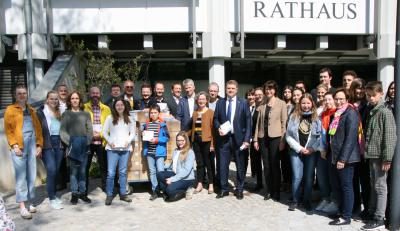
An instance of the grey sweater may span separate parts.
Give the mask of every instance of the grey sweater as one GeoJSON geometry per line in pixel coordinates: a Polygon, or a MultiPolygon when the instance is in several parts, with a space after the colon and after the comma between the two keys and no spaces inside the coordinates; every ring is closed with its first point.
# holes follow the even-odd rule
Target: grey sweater
{"type": "Polygon", "coordinates": [[[62,115],[60,132],[61,140],[67,145],[69,145],[71,135],[72,136],[87,136],[87,144],[89,145],[91,142],[93,135],[93,131],[91,119],[89,113],[85,111],[73,112],[69,110],[66,110],[62,115]]]}

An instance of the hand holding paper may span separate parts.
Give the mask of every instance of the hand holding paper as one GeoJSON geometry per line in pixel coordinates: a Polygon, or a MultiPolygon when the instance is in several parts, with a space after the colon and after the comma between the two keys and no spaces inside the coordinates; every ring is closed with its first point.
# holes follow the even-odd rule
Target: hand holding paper
{"type": "Polygon", "coordinates": [[[231,121],[227,121],[221,125],[220,128],[221,129],[219,129],[223,136],[227,134],[232,131],[232,126],[230,122],[231,121]]]}
{"type": "Polygon", "coordinates": [[[154,138],[154,131],[152,131],[144,130],[142,134],[143,134],[143,141],[152,141],[154,138]]]}

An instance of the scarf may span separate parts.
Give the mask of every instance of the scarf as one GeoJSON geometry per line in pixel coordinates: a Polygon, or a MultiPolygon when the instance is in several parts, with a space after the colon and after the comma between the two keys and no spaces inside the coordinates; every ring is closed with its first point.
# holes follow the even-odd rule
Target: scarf
{"type": "Polygon", "coordinates": [[[326,151],[328,147],[327,134],[328,129],[329,131],[330,120],[331,116],[336,112],[336,108],[332,108],[334,109],[328,109],[322,112],[321,117],[322,128],[321,129],[321,141],[323,146],[326,151]]]}
{"type": "Polygon", "coordinates": [[[358,117],[358,142],[360,150],[360,153],[363,155],[365,151],[365,141],[362,126],[362,122],[361,117],[357,110],[355,109],[353,105],[349,104],[346,105],[346,106],[339,109],[335,112],[333,121],[332,122],[329,127],[329,135],[333,136],[336,132],[338,127],[341,115],[348,107],[352,108],[352,109],[357,111],[358,117]]]}

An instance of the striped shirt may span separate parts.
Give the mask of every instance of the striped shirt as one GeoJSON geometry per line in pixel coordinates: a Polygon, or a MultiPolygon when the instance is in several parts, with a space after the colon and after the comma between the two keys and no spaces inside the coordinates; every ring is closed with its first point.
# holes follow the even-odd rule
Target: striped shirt
{"type": "MultiPolygon", "coordinates": [[[[99,105],[92,104],[93,118],[93,125],[100,125],[101,123],[100,116],[101,118],[101,110],[99,105]]],[[[101,140],[101,138],[96,138],[98,139],[93,139],[93,142],[91,143],[98,145],[102,143],[101,140]]]]}
{"type": "MultiPolygon", "coordinates": [[[[158,138],[159,128],[159,123],[155,122],[150,122],[148,125],[146,130],[155,132],[154,133],[154,137],[155,139],[158,138]]],[[[148,155],[156,155],[156,148],[157,144],[153,143],[149,143],[148,150],[148,155]]]]}
{"type": "Polygon", "coordinates": [[[195,134],[199,136],[200,138],[202,134],[201,124],[202,126],[202,115],[205,113],[199,112],[198,113],[198,117],[196,118],[195,125],[195,134]]]}

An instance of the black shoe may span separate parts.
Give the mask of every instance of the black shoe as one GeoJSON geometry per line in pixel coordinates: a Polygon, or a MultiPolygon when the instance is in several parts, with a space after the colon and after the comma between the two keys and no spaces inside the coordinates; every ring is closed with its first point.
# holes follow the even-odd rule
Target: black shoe
{"type": "Polygon", "coordinates": [[[253,188],[252,187],[251,192],[256,192],[261,190],[262,188],[263,190],[263,186],[258,184],[253,188]]]}
{"type": "Polygon", "coordinates": [[[219,199],[223,198],[224,197],[229,196],[229,192],[225,191],[227,192],[222,192],[221,190],[221,192],[217,194],[216,198],[219,199]]]}
{"type": "Polygon", "coordinates": [[[184,192],[179,192],[172,197],[169,197],[167,201],[170,202],[178,201],[179,200],[184,198],[186,194],[186,191],[182,191],[184,192]]]}
{"type": "Polygon", "coordinates": [[[360,218],[364,221],[369,221],[373,220],[374,216],[374,215],[369,213],[369,212],[365,210],[360,213],[360,218]]]}
{"type": "Polygon", "coordinates": [[[128,203],[132,202],[132,198],[131,200],[127,195],[120,195],[120,200],[123,201],[128,202],[128,203]]]}
{"type": "Polygon", "coordinates": [[[312,206],[311,206],[310,202],[305,202],[304,201],[303,206],[306,211],[311,211],[312,210],[312,206]]]}
{"type": "Polygon", "coordinates": [[[264,200],[268,200],[271,199],[271,195],[268,193],[266,193],[265,197],[264,195],[264,200]]]}
{"type": "Polygon", "coordinates": [[[153,192],[150,198],[148,199],[151,201],[153,201],[157,199],[158,197],[158,196],[157,192],[153,192]]]}
{"type": "Polygon", "coordinates": [[[291,211],[295,211],[298,207],[298,203],[291,203],[289,206],[288,210],[291,211]]]}
{"type": "Polygon", "coordinates": [[[384,220],[379,220],[373,219],[375,220],[372,220],[362,227],[361,230],[366,230],[366,231],[370,230],[368,231],[376,230],[380,229],[385,228],[385,224],[384,220]]]}
{"type": "Polygon", "coordinates": [[[275,193],[270,197],[275,201],[280,201],[280,193],[275,193]]]}
{"type": "Polygon", "coordinates": [[[76,205],[78,202],[78,194],[74,194],[74,192],[71,197],[70,203],[73,205],[76,205]]]}
{"type": "Polygon", "coordinates": [[[337,218],[339,219],[335,219],[334,221],[329,222],[329,225],[339,226],[344,225],[349,225],[351,223],[351,219],[349,219],[337,218]]]}
{"type": "Polygon", "coordinates": [[[91,199],[89,198],[88,197],[86,194],[83,194],[79,196],[79,200],[80,199],[86,203],[91,203],[91,199]]]}
{"type": "Polygon", "coordinates": [[[105,205],[109,206],[109,204],[110,206],[114,197],[112,196],[107,196],[106,198],[105,205]]]}
{"type": "Polygon", "coordinates": [[[236,192],[236,197],[238,200],[242,200],[244,197],[243,192],[236,192]]]}

